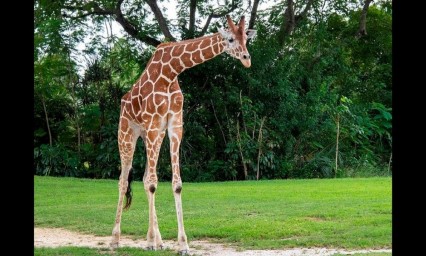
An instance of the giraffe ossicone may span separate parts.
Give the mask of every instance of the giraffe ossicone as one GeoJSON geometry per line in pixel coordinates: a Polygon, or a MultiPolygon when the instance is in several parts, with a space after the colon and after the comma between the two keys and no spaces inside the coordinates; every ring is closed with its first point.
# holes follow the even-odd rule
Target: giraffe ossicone
{"type": "Polygon", "coordinates": [[[129,208],[131,201],[131,193],[129,180],[136,143],[139,137],[143,139],[147,155],[145,171],[143,181],[149,204],[149,226],[147,234],[147,249],[157,250],[164,247],[159,229],[155,206],[155,194],[158,182],[156,168],[161,145],[166,132],[169,138],[172,173],[172,190],[174,195],[178,226],[178,234],[177,238],[180,254],[187,254],[189,250],[186,233],[184,227],[181,194],[182,190],[182,183],[179,164],[179,150],[182,138],[183,128],[183,104],[184,98],[176,78],[180,73],[187,69],[211,59],[225,52],[240,60],[245,67],[251,67],[251,59],[246,47],[247,40],[255,35],[256,31],[251,29],[245,30],[245,20],[243,15],[236,25],[227,14],[228,28],[211,35],[178,42],[160,44],[149,61],[143,73],[130,90],[122,98],[118,134],[118,141],[121,163],[121,173],[119,181],[119,195],[115,223],[112,234],[111,247],[118,247],[121,232],[120,228],[124,197],[127,199],[124,208],[129,208]]]}

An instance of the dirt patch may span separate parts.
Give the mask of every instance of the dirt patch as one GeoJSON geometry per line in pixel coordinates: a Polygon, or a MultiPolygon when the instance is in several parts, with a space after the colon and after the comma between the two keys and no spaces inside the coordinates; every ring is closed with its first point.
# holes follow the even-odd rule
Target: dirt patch
{"type": "Polygon", "coordinates": [[[306,217],[305,219],[309,221],[317,222],[321,222],[325,221],[325,219],[318,217],[306,217]]]}
{"type": "MultiPolygon", "coordinates": [[[[190,255],[217,256],[221,256],[225,255],[230,256],[312,256],[330,256],[337,253],[350,255],[356,253],[381,252],[387,252],[391,253],[392,249],[366,250],[349,251],[341,249],[313,248],[297,248],[278,250],[251,250],[239,251],[239,249],[231,245],[214,243],[204,240],[199,240],[195,241],[189,241],[190,255]]],[[[58,228],[34,228],[34,247],[51,247],[72,246],[85,247],[108,248],[111,237],[109,236],[105,237],[89,235],[58,228]]],[[[120,243],[120,247],[135,247],[144,248],[146,241],[143,239],[133,239],[126,236],[121,236],[120,243]]],[[[175,241],[165,240],[165,247],[173,250],[177,250],[177,245],[175,241]]]]}

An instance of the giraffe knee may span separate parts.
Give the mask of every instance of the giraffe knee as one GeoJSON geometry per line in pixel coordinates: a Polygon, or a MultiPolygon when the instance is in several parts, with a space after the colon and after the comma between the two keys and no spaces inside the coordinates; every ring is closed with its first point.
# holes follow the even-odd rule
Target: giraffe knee
{"type": "Polygon", "coordinates": [[[175,187],[174,191],[175,193],[180,194],[182,190],[182,184],[176,184],[175,187]]]}
{"type": "Polygon", "coordinates": [[[157,187],[157,183],[145,183],[144,186],[146,192],[155,193],[157,187]]]}
{"type": "Polygon", "coordinates": [[[180,194],[182,190],[182,183],[181,178],[177,175],[176,174],[173,176],[172,187],[174,192],[178,194],[180,194]]]}
{"type": "Polygon", "coordinates": [[[152,175],[144,177],[144,187],[146,192],[154,193],[156,190],[158,182],[157,177],[155,174],[152,174],[152,175]]]}

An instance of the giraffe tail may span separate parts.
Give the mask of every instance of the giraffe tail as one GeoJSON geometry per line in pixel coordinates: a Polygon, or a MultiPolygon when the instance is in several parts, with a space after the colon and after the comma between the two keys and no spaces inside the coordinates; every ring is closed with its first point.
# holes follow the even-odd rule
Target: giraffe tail
{"type": "Polygon", "coordinates": [[[132,168],[129,170],[128,181],[128,185],[127,190],[125,194],[126,198],[126,203],[124,207],[124,210],[126,210],[130,208],[132,201],[132,196],[131,183],[133,179],[132,168]]]}

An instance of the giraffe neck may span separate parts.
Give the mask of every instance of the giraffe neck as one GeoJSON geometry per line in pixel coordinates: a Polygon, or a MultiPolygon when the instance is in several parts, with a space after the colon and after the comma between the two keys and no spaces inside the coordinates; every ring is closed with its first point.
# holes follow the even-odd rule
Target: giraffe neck
{"type": "Polygon", "coordinates": [[[203,37],[172,43],[163,43],[158,46],[151,59],[147,65],[146,70],[149,73],[161,72],[163,77],[167,77],[169,81],[173,81],[177,76],[185,70],[211,59],[224,52],[225,46],[224,40],[219,32],[215,34],[203,37]]]}

